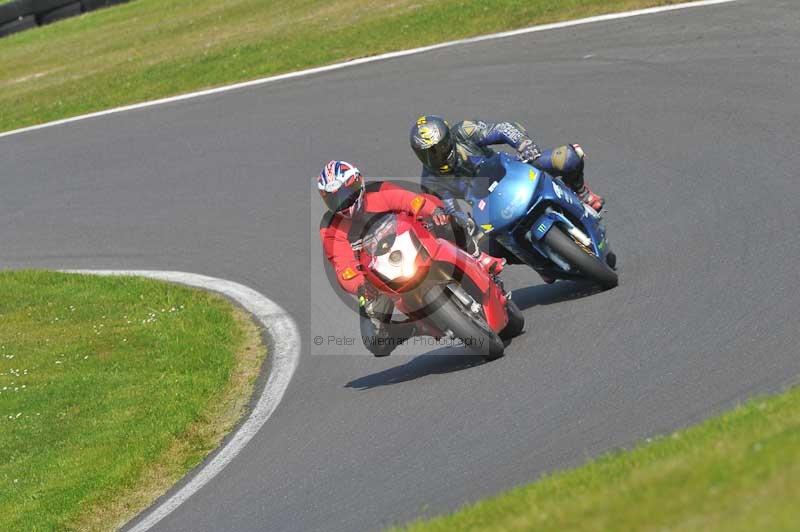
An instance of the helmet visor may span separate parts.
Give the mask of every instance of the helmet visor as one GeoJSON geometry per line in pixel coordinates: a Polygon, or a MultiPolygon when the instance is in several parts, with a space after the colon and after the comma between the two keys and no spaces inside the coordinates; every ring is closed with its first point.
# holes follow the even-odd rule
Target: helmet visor
{"type": "Polygon", "coordinates": [[[446,130],[445,134],[440,141],[429,148],[422,151],[424,165],[433,171],[450,172],[453,170],[454,161],[454,145],[450,131],[446,130]]]}
{"type": "Polygon", "coordinates": [[[363,188],[355,188],[343,186],[332,192],[326,192],[323,196],[323,200],[329,210],[336,213],[348,210],[355,205],[361,198],[363,194],[363,188]]]}

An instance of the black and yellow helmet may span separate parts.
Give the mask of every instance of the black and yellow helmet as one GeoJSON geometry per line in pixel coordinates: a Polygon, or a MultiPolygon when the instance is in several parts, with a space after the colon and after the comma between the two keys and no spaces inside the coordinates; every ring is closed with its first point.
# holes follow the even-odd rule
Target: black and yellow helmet
{"type": "Polygon", "coordinates": [[[455,144],[447,122],[438,116],[426,115],[418,118],[410,133],[410,142],[412,149],[427,170],[435,174],[450,174],[455,171],[456,159],[456,153],[455,144]]]}

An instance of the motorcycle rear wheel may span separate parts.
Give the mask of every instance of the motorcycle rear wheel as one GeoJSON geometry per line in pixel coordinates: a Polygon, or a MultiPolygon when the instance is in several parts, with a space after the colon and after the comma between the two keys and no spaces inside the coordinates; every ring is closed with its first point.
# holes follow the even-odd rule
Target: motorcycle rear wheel
{"type": "Polygon", "coordinates": [[[544,238],[544,243],[548,246],[558,255],[588,278],[605,289],[615,288],[618,284],[618,277],[617,273],[590,251],[580,245],[557,225],[553,225],[544,238]]]}
{"type": "Polygon", "coordinates": [[[433,324],[443,332],[450,332],[454,338],[461,339],[470,351],[481,355],[487,360],[494,360],[503,356],[505,346],[500,337],[489,328],[481,313],[475,313],[468,307],[446,287],[434,287],[425,295],[426,303],[437,309],[431,313],[428,318],[433,324]]]}

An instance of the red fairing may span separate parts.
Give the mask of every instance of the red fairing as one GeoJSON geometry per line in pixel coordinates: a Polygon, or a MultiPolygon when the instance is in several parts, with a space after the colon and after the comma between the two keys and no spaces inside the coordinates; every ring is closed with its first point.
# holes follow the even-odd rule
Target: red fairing
{"type": "MultiPolygon", "coordinates": [[[[332,217],[330,223],[320,229],[320,236],[325,257],[333,265],[339,285],[348,293],[356,294],[359,288],[364,282],[364,276],[359,270],[358,262],[348,238],[349,232],[353,221],[337,214],[332,217]],[[349,279],[344,278],[349,276],[350,271],[354,276],[349,279]],[[344,275],[347,270],[349,275],[344,275]]],[[[377,186],[377,190],[366,192],[364,202],[364,213],[373,214],[388,212],[397,212],[412,215],[412,201],[418,196],[422,196],[426,201],[417,215],[424,218],[432,216],[434,210],[442,205],[439,199],[431,195],[414,193],[391,183],[386,182],[380,184],[374,183],[370,184],[370,188],[377,186]]]]}
{"type": "Polygon", "coordinates": [[[421,243],[426,252],[427,257],[417,262],[417,271],[412,279],[404,286],[392,288],[370,269],[371,257],[366,253],[361,253],[361,265],[370,283],[380,291],[392,298],[400,311],[406,313],[410,310],[404,302],[404,292],[417,287],[420,281],[426,278],[432,268],[439,267],[451,274],[453,279],[460,284],[469,286],[473,296],[483,307],[488,326],[497,333],[506,327],[508,320],[508,315],[505,308],[506,299],[499,287],[480,266],[475,258],[468,254],[446,239],[437,238],[420,222],[402,214],[397,216],[397,237],[407,232],[412,232],[421,243]]]}
{"type": "Polygon", "coordinates": [[[408,310],[402,302],[402,293],[417,287],[420,280],[426,278],[432,263],[432,256],[440,246],[439,239],[433,237],[420,221],[415,220],[412,216],[399,214],[397,218],[396,236],[402,235],[407,232],[412,232],[422,244],[425,249],[425,254],[419,254],[416,259],[416,273],[405,285],[392,287],[383,281],[379,275],[375,274],[370,268],[373,258],[366,252],[360,253],[360,263],[361,269],[369,283],[393,299],[401,311],[408,310]]]}
{"type": "MultiPolygon", "coordinates": [[[[418,257],[416,279],[424,279],[430,269],[438,266],[453,274],[454,281],[463,283],[482,306],[489,326],[495,332],[501,331],[507,324],[506,299],[499,287],[478,263],[476,259],[447,240],[435,237],[417,218],[429,219],[436,208],[442,205],[440,200],[433,196],[415,193],[390,183],[371,183],[365,196],[363,211],[366,215],[390,212],[397,214],[397,236],[411,231],[422,244],[426,252],[426,257],[418,257]],[[417,200],[417,213],[414,207],[415,199],[421,196],[425,201],[421,206],[417,200]]],[[[367,253],[361,253],[361,263],[357,258],[348,237],[352,226],[352,220],[335,214],[328,224],[319,230],[325,256],[333,266],[339,283],[343,289],[355,295],[368,276],[371,284],[394,300],[399,311],[406,311],[403,299],[405,291],[418,285],[418,281],[410,280],[407,285],[393,288],[384,283],[381,278],[369,269],[371,258],[367,253]]]]}
{"type": "Polygon", "coordinates": [[[482,302],[483,307],[487,322],[489,326],[494,332],[498,333],[504,329],[508,323],[508,313],[506,309],[506,298],[497,285],[493,283],[489,293],[484,298],[482,302]]]}
{"type": "Polygon", "coordinates": [[[508,316],[505,309],[506,299],[499,287],[478,264],[476,259],[448,241],[442,239],[432,260],[439,262],[444,262],[452,264],[465,275],[483,296],[481,301],[488,324],[495,332],[501,331],[508,324],[508,316]]]}

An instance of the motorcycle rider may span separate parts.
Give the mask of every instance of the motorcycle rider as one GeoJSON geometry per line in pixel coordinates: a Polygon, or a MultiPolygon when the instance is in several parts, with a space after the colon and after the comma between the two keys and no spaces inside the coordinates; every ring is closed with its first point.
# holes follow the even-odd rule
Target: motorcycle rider
{"type": "Polygon", "coordinates": [[[494,154],[489,145],[505,144],[516,150],[518,159],[561,179],[578,195],[582,202],[599,212],[604,204],[604,199],[590,190],[584,182],[584,151],[579,144],[566,145],[542,152],[520,124],[508,122],[491,123],[467,120],[457,123],[451,128],[443,118],[433,115],[419,116],[410,133],[410,142],[412,149],[423,165],[421,185],[423,189],[442,197],[445,213],[464,220],[469,217],[459,209],[455,199],[464,197],[468,183],[462,178],[474,177],[484,159],[494,154]]]}
{"type": "MultiPolygon", "coordinates": [[[[358,259],[352,245],[360,239],[373,216],[388,212],[402,212],[424,218],[430,218],[436,226],[445,226],[450,220],[438,198],[427,194],[418,194],[388,182],[372,182],[366,184],[360,170],[350,163],[333,160],[324,166],[317,180],[319,193],[328,210],[321,223],[320,232],[324,255],[333,267],[338,283],[346,292],[358,296],[361,334],[365,347],[377,357],[387,356],[399,345],[415,334],[415,328],[412,323],[390,324],[394,303],[388,296],[379,292],[368,282],[358,268],[358,259]],[[416,214],[412,203],[419,196],[425,200],[416,214]]],[[[488,273],[499,274],[505,261],[478,251],[477,260],[488,273]]]]}

